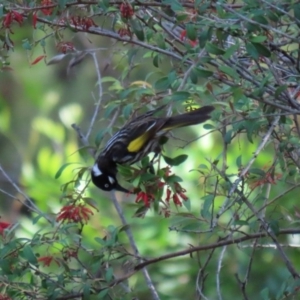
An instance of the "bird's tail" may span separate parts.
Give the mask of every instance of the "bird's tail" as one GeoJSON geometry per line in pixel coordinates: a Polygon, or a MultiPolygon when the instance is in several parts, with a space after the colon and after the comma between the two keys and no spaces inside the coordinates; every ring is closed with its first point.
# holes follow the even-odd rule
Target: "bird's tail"
{"type": "Polygon", "coordinates": [[[205,106],[198,109],[193,110],[189,112],[174,116],[168,118],[164,125],[162,129],[165,130],[169,130],[175,128],[182,127],[199,124],[204,122],[211,118],[210,114],[215,108],[212,106],[205,106]]]}

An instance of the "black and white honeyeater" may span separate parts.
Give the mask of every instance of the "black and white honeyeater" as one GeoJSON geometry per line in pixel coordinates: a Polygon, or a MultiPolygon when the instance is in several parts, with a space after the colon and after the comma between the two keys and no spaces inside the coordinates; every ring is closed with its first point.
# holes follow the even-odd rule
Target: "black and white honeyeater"
{"type": "Polygon", "coordinates": [[[156,113],[167,106],[163,105],[131,120],[127,123],[118,131],[113,135],[107,143],[104,149],[99,155],[91,171],[91,178],[93,183],[99,188],[106,191],[116,190],[128,193],[129,191],[121,186],[118,182],[116,177],[117,173],[117,164],[124,165],[130,165],[140,160],[153,151],[156,155],[161,152],[160,139],[168,134],[169,131],[176,128],[199,124],[204,122],[210,119],[210,113],[214,110],[214,106],[205,106],[179,115],[168,117],[154,117],[156,113]]]}

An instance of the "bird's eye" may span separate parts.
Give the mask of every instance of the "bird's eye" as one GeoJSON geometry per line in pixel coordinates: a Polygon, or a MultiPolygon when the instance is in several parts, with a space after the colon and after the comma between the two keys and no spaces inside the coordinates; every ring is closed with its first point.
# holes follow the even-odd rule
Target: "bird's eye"
{"type": "Polygon", "coordinates": [[[105,184],[104,186],[105,188],[109,188],[109,184],[105,184]]]}

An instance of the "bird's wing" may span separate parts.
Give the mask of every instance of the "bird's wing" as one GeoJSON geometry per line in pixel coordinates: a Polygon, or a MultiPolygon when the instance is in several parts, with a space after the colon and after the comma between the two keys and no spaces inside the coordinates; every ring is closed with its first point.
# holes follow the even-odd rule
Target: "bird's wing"
{"type": "Polygon", "coordinates": [[[112,160],[117,163],[132,163],[137,153],[142,150],[143,147],[146,146],[149,141],[155,137],[156,133],[161,129],[165,122],[165,119],[157,119],[153,118],[148,120],[142,121],[123,128],[114,135],[108,142],[103,152],[104,156],[112,160]]]}

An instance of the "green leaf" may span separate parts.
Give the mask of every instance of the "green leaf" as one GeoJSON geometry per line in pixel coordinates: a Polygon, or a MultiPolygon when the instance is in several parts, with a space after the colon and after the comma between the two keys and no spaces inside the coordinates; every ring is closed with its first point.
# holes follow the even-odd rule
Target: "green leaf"
{"type": "Polygon", "coordinates": [[[264,42],[267,38],[266,36],[254,36],[250,38],[250,41],[253,43],[260,43],[264,42]]]}
{"type": "Polygon", "coordinates": [[[207,52],[215,55],[222,55],[226,52],[224,50],[211,43],[206,43],[205,48],[207,52]]]}
{"type": "Polygon", "coordinates": [[[101,143],[104,136],[108,131],[108,128],[102,128],[104,129],[100,129],[97,133],[95,139],[95,145],[98,147],[101,143]]]}
{"type": "Polygon", "coordinates": [[[258,168],[250,168],[249,171],[250,174],[253,174],[258,175],[262,177],[265,177],[266,173],[262,170],[258,168]]]}
{"type": "Polygon", "coordinates": [[[203,30],[198,37],[199,44],[201,48],[204,48],[207,42],[208,41],[210,40],[214,31],[214,28],[212,27],[207,28],[209,29],[205,28],[203,30]]]}
{"type": "MultiPolygon", "coordinates": [[[[274,22],[278,22],[279,21],[279,17],[278,16],[274,11],[268,10],[266,13],[266,15],[270,20],[274,22]]],[[[298,27],[299,27],[299,26],[297,23],[298,27]]]]}
{"type": "Polygon", "coordinates": [[[278,236],[280,232],[280,228],[279,224],[277,220],[272,220],[271,222],[270,220],[269,226],[270,228],[276,236],[278,236]]]}
{"type": "Polygon", "coordinates": [[[190,23],[188,24],[186,24],[186,30],[187,36],[191,41],[195,41],[197,38],[197,32],[194,25],[190,23]]]}
{"type": "Polygon", "coordinates": [[[253,20],[259,23],[264,25],[268,25],[269,23],[268,21],[264,16],[260,15],[255,15],[253,18],[253,20]]]}
{"type": "Polygon", "coordinates": [[[228,130],[225,135],[224,137],[224,141],[226,144],[230,144],[231,140],[231,138],[233,130],[231,129],[232,130],[228,130]]]}
{"type": "Polygon", "coordinates": [[[167,136],[164,136],[160,137],[159,141],[159,145],[163,145],[166,144],[169,139],[167,136]]]}
{"type": "Polygon", "coordinates": [[[109,282],[113,279],[113,269],[114,268],[110,267],[106,269],[105,276],[106,281],[109,282]]]}
{"type": "Polygon", "coordinates": [[[237,157],[236,162],[237,167],[240,168],[242,165],[242,155],[241,155],[237,157]]]}
{"type": "Polygon", "coordinates": [[[163,77],[161,78],[155,82],[155,89],[160,90],[165,90],[169,88],[170,84],[168,77],[163,77]]]}
{"type": "Polygon", "coordinates": [[[104,113],[104,117],[107,118],[109,118],[110,115],[113,111],[114,110],[119,106],[117,103],[110,103],[105,109],[104,113]]]}
{"type": "Polygon", "coordinates": [[[30,263],[36,265],[38,263],[37,260],[37,259],[30,245],[26,245],[22,248],[24,249],[20,252],[20,255],[30,263]]]}
{"type": "Polygon", "coordinates": [[[104,288],[102,291],[97,294],[97,298],[95,299],[103,299],[107,297],[105,296],[107,296],[109,291],[111,290],[107,288],[104,288]]]}
{"type": "Polygon", "coordinates": [[[121,175],[125,177],[130,177],[132,174],[132,170],[130,166],[122,165],[117,165],[117,169],[120,174],[121,175]]]}
{"type": "Polygon", "coordinates": [[[60,10],[63,10],[65,8],[67,1],[68,0],[59,0],[58,2],[60,10]]]}
{"type": "Polygon", "coordinates": [[[191,81],[193,84],[197,84],[198,80],[198,75],[195,69],[195,68],[191,70],[190,74],[189,78],[190,76],[191,81]]]}
{"type": "Polygon", "coordinates": [[[189,156],[185,154],[181,154],[183,155],[180,155],[174,158],[166,157],[168,156],[163,155],[163,157],[166,163],[171,166],[177,166],[183,163],[188,157],[189,156]]]}
{"type": "Polygon", "coordinates": [[[89,282],[86,282],[83,287],[83,300],[89,300],[90,298],[91,286],[89,282]]]}
{"type": "Polygon", "coordinates": [[[204,124],[203,127],[204,129],[209,130],[215,129],[215,126],[211,124],[204,124]]]}
{"type": "Polygon", "coordinates": [[[159,33],[155,35],[155,40],[158,47],[162,49],[166,49],[167,48],[166,45],[164,37],[161,33],[159,33]]]}
{"type": "Polygon", "coordinates": [[[248,140],[249,140],[252,144],[253,142],[252,136],[255,131],[260,127],[261,123],[261,122],[258,121],[254,122],[249,120],[250,121],[245,121],[244,124],[246,131],[248,140]]]}
{"type": "Polygon", "coordinates": [[[190,93],[186,91],[176,91],[178,92],[174,92],[171,97],[172,100],[175,101],[182,101],[186,100],[190,97],[190,93]]]}
{"type": "Polygon", "coordinates": [[[259,58],[259,54],[258,51],[255,46],[251,43],[246,43],[246,50],[249,55],[256,60],[259,58]]]}
{"type": "Polygon", "coordinates": [[[126,105],[123,109],[123,115],[125,119],[128,119],[132,112],[133,108],[133,103],[130,103],[126,105]]]}
{"type": "Polygon", "coordinates": [[[180,23],[185,21],[189,18],[188,14],[177,14],[176,16],[175,14],[176,20],[176,21],[180,23]]]}
{"type": "Polygon", "coordinates": [[[133,28],[133,31],[137,37],[140,41],[144,41],[145,38],[143,28],[140,21],[138,19],[134,18],[133,18],[129,20],[129,25],[130,23],[132,30],[133,28]]]}
{"type": "Polygon", "coordinates": [[[109,82],[120,82],[115,78],[110,76],[106,76],[102,78],[101,81],[102,83],[109,82]]]}
{"type": "Polygon", "coordinates": [[[279,86],[275,91],[275,96],[276,98],[283,92],[287,90],[288,86],[286,85],[281,85],[283,86],[279,86]]]}
{"type": "Polygon", "coordinates": [[[159,56],[157,55],[155,55],[153,59],[153,64],[157,69],[159,66],[159,56]]]}
{"type": "Polygon", "coordinates": [[[234,45],[233,45],[226,49],[226,50],[223,56],[225,60],[226,59],[229,59],[240,47],[241,46],[237,43],[234,45]]]}
{"type": "Polygon", "coordinates": [[[62,165],[56,173],[55,175],[55,179],[58,179],[66,168],[70,165],[74,164],[76,163],[66,163],[62,165]]]}
{"type": "Polygon", "coordinates": [[[99,237],[95,237],[94,239],[95,241],[103,246],[106,246],[107,242],[99,237]]]}
{"type": "Polygon", "coordinates": [[[235,220],[233,223],[233,225],[241,225],[242,226],[249,225],[249,223],[245,220],[235,220]]]}
{"type": "Polygon", "coordinates": [[[31,50],[32,48],[32,47],[28,40],[24,40],[22,44],[22,47],[26,50],[31,50]]]}
{"type": "Polygon", "coordinates": [[[209,70],[201,68],[195,68],[195,70],[197,73],[198,77],[203,78],[207,78],[213,75],[213,72],[209,70]]]}
{"type": "Polygon", "coordinates": [[[168,184],[176,183],[178,182],[182,182],[182,181],[181,177],[180,177],[176,175],[172,175],[168,177],[166,179],[165,177],[165,182],[168,184]]]}
{"type": "Polygon", "coordinates": [[[178,77],[175,71],[173,71],[169,73],[168,76],[168,80],[170,83],[174,82],[177,78],[178,77]]]}
{"type": "Polygon", "coordinates": [[[271,53],[269,49],[262,44],[255,43],[253,44],[259,54],[265,57],[270,57],[271,55],[271,53]]]}
{"type": "Polygon", "coordinates": [[[191,211],[191,203],[190,199],[189,199],[182,201],[182,202],[185,208],[189,211],[191,211]]]}
{"type": "Polygon", "coordinates": [[[211,215],[210,208],[212,205],[214,199],[214,195],[210,194],[208,195],[207,195],[201,198],[205,201],[204,202],[201,210],[201,216],[205,218],[209,218],[211,215]]]}
{"type": "Polygon", "coordinates": [[[224,65],[220,65],[219,68],[219,70],[233,78],[238,80],[239,78],[239,76],[237,72],[232,68],[224,65]]]}
{"type": "Polygon", "coordinates": [[[142,167],[144,168],[149,166],[150,160],[149,156],[144,156],[146,157],[142,158],[141,163],[142,167]]]}
{"type": "Polygon", "coordinates": [[[130,183],[135,187],[139,187],[141,182],[141,176],[139,175],[140,176],[135,176],[132,182],[130,183]]]}

